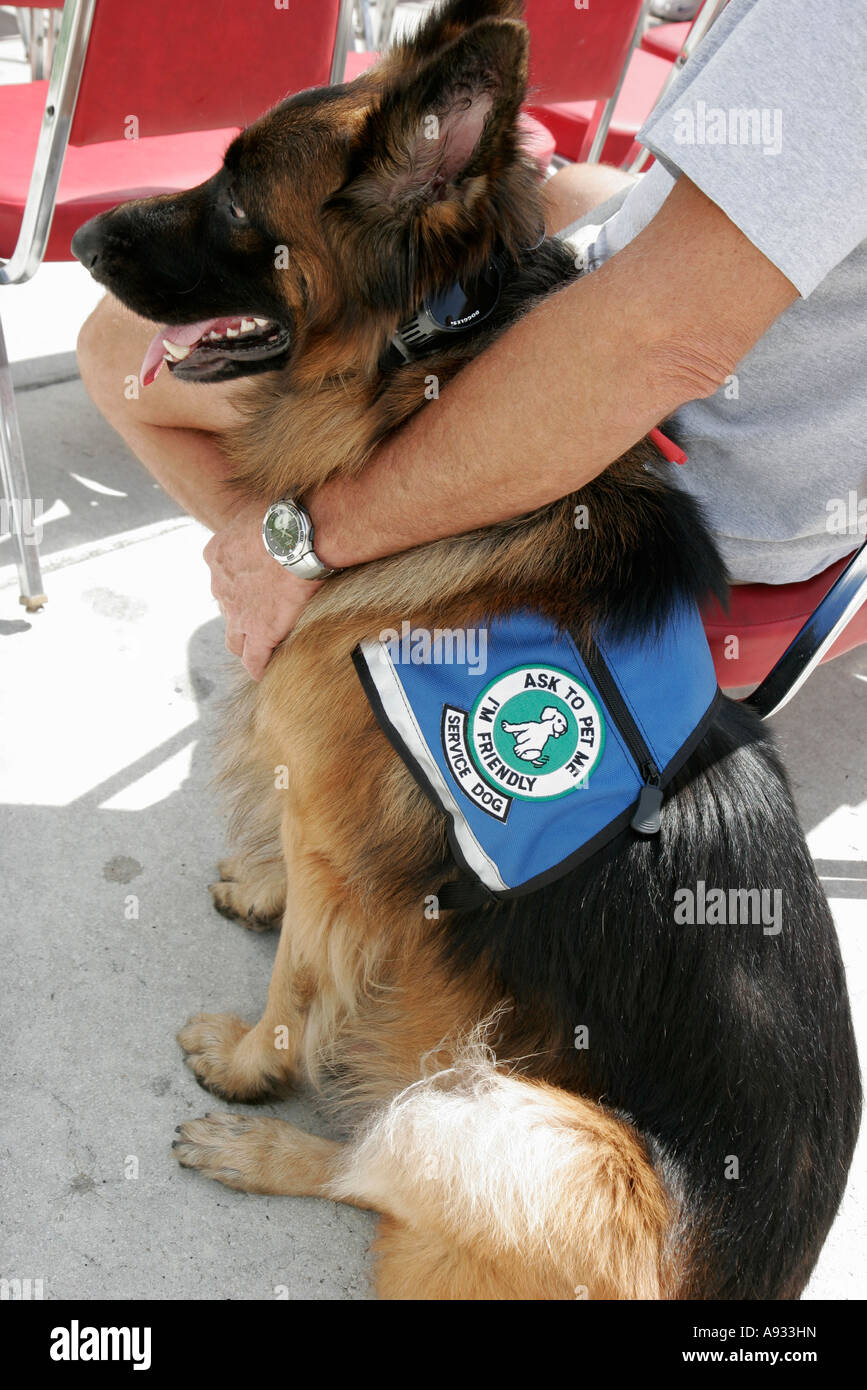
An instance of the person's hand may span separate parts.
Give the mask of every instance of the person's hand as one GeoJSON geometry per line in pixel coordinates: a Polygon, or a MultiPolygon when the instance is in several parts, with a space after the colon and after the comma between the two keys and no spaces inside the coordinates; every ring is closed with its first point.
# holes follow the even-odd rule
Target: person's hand
{"type": "Polygon", "coordinates": [[[290,634],[306,605],[324,581],[300,579],[281,567],[265,549],[262,538],[263,504],[256,502],[245,507],[225,526],[213,535],[203,552],[212,576],[211,589],[226,619],[226,647],[240,658],[254,680],[261,680],[274,649],[290,634]]]}

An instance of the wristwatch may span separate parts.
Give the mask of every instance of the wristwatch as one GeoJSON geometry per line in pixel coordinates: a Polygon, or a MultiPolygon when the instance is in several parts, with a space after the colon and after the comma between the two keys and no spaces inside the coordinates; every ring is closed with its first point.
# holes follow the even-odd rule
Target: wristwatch
{"type": "Polygon", "coordinates": [[[311,518],[305,508],[291,498],[284,498],[270,505],[265,514],[262,527],[263,542],[268,553],[282,566],[300,578],[309,579],[322,579],[337,572],[325,565],[316,555],[313,544],[313,526],[311,518]]]}

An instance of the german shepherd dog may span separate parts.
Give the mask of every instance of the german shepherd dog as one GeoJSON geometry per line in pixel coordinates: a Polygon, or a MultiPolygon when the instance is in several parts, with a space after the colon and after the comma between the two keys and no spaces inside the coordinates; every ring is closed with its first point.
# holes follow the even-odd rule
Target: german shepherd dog
{"type": "MultiPolygon", "coordinates": [[[[433,913],[424,904],[461,873],[448,844],[445,815],[427,799],[376,723],[350,658],[359,641],[402,626],[479,629],[498,615],[533,609],[574,630],[648,634],[678,601],[725,590],[723,566],[693,501],[643,466],[656,453],[643,441],[576,494],[520,518],[335,575],[322,586],[258,684],[244,680],[226,731],[237,844],[212,891],[219,910],[249,926],[282,925],[266,1008],[255,1027],[230,1014],[198,1015],[178,1035],[191,1069],[205,1088],[227,1101],[254,1102],[307,1079],[337,1094],[347,1118],[348,1142],[324,1140],[277,1119],[219,1112],[182,1124],[174,1150],[180,1163],[240,1191],[326,1197],[379,1212],[377,1287],[380,1297],[408,1299],[794,1299],[804,1288],[841,1199],[860,1119],[859,1077],[844,976],[834,929],[773,744],[750,711],[727,700],[667,792],[658,836],[626,831],[561,879],[527,896],[433,913]],[[674,893],[699,879],[723,888],[783,889],[784,927],[675,925],[674,893]],[[587,503],[593,527],[575,530],[574,507],[587,503]],[[576,1026],[588,1026],[590,1047],[576,1049],[576,1026]]],[[[168,369],[191,383],[246,377],[245,421],[226,445],[239,488],[267,503],[361,469],[377,444],[424,404],[430,375],[445,383],[531,306],[577,277],[571,253],[556,239],[541,242],[540,176],[520,147],[517,122],[526,84],[528,40],[518,0],[452,0],[358,81],[293,96],[238,135],[217,175],[189,192],[130,202],[96,218],[77,235],[75,250],[100,281],[136,313],[176,329],[168,369]],[[498,307],[480,328],[403,365],[389,359],[389,340],[429,295],[483,270],[495,252],[508,262],[498,307]]]]}

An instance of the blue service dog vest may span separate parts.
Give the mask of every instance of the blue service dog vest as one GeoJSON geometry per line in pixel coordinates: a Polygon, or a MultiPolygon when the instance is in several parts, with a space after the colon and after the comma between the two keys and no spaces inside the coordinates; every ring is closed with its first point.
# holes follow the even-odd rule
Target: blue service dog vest
{"type": "Polygon", "coordinates": [[[465,632],[405,630],[361,643],[352,658],[382,729],[424,790],[449,818],[451,847],[459,864],[495,898],[508,898],[530,892],[557,878],[597,850],[628,824],[645,835],[658,831],[664,788],[696,746],[713,718],[719,694],[712,660],[697,607],[684,604],[671,617],[660,634],[624,640],[599,632],[592,643],[581,644],[539,614],[523,612],[494,621],[486,630],[485,659],[465,660],[465,632]]]}

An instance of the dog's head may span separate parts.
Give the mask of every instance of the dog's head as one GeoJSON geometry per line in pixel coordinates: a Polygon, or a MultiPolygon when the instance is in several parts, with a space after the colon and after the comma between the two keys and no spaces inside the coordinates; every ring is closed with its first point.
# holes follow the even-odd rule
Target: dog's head
{"type": "Polygon", "coordinates": [[[133,201],[92,219],[76,233],[71,249],[96,278],[132,310],[167,327],[156,335],[143,364],[143,381],[151,381],[165,359],[179,379],[214,381],[280,368],[297,353],[338,335],[359,355],[376,357],[396,325],[416,309],[425,296],[483,268],[498,242],[515,252],[536,240],[540,222],[537,173],[519,147],[517,120],[526,85],[527,41],[519,0],[450,0],[412,39],[390,51],[378,68],[349,84],[303,92],[282,103],[240,134],[228,148],[221,170],[191,191],[133,201]]]}
{"type": "Polygon", "coordinates": [[[564,734],[568,728],[568,723],[566,718],[562,712],[551,706],[547,706],[541,711],[540,720],[543,722],[550,722],[552,726],[550,736],[558,738],[564,734]]]}

